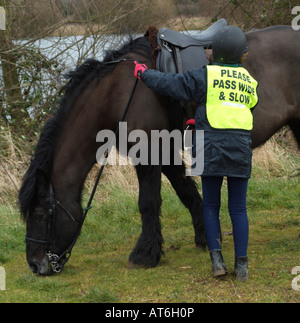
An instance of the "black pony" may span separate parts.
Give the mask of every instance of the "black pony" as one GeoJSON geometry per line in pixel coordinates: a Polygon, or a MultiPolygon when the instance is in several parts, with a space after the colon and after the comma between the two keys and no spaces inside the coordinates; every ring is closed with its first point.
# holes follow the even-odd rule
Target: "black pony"
{"type": "MultiPolygon", "coordinates": [[[[98,146],[96,140],[97,133],[103,129],[115,131],[121,118],[135,82],[133,59],[146,64],[151,69],[153,50],[146,36],[131,41],[118,51],[110,51],[102,62],[90,59],[68,75],[69,81],[65,88],[65,93],[55,114],[45,125],[29,168],[25,175],[19,195],[20,209],[26,224],[26,246],[27,260],[32,271],[37,274],[48,275],[60,270],[69,257],[68,251],[75,241],[80,232],[83,214],[81,199],[83,185],[88,174],[95,162],[98,146]],[[105,64],[122,58],[127,58],[121,63],[105,64]]],[[[263,143],[284,125],[290,125],[300,145],[300,94],[298,90],[298,84],[300,72],[300,36],[290,28],[276,27],[248,34],[249,50],[249,59],[246,67],[260,83],[259,90],[260,103],[255,110],[253,138],[254,147],[263,143]]],[[[195,232],[196,247],[205,248],[206,244],[202,212],[202,202],[195,183],[190,177],[186,177],[184,165],[178,166],[153,165],[149,162],[148,166],[140,165],[135,166],[139,182],[139,207],[142,217],[142,232],[129,258],[130,265],[153,267],[157,265],[163,252],[162,248],[163,242],[159,217],[161,204],[161,172],[166,175],[182,202],[190,211],[195,232]]],[[[126,118],[129,132],[135,129],[142,129],[151,138],[151,130],[171,129],[169,114],[172,105],[168,99],[161,97],[139,82],[126,118]]],[[[136,143],[128,143],[129,150],[136,143]]]]}

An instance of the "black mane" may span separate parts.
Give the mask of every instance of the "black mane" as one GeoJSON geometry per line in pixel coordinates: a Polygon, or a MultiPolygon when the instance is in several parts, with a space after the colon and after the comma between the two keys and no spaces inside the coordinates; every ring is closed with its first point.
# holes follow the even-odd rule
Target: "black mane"
{"type": "Polygon", "coordinates": [[[74,70],[65,75],[69,81],[62,89],[64,94],[61,100],[60,104],[55,113],[46,123],[43,129],[39,140],[36,147],[35,152],[31,160],[30,166],[25,175],[23,181],[19,194],[19,203],[21,214],[25,221],[28,213],[31,208],[33,200],[37,197],[37,188],[38,176],[41,172],[48,183],[50,183],[54,150],[68,116],[72,107],[74,101],[86,86],[94,79],[99,80],[115,68],[115,64],[104,64],[104,63],[116,60],[130,52],[136,53],[146,57],[151,58],[152,50],[147,38],[141,37],[134,40],[130,36],[130,40],[121,49],[108,51],[102,63],[95,59],[88,59],[81,65],[74,70]]]}

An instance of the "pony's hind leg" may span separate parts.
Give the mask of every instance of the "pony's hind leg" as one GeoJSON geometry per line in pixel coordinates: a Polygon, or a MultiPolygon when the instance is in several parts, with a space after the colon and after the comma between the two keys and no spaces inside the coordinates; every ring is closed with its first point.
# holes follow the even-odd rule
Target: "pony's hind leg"
{"type": "Polygon", "coordinates": [[[169,166],[163,166],[162,171],[166,176],[172,185],[178,196],[183,204],[189,209],[192,219],[195,235],[195,243],[196,247],[205,250],[207,245],[204,223],[202,204],[202,200],[197,188],[197,186],[195,182],[192,178],[185,175],[185,165],[171,165],[169,166]]]}
{"type": "Polygon", "coordinates": [[[162,249],[163,239],[161,233],[161,228],[159,216],[160,216],[161,198],[160,194],[161,184],[161,166],[144,166],[138,165],[136,167],[139,183],[139,207],[142,219],[142,232],[134,249],[129,258],[129,268],[133,268],[137,266],[148,268],[157,266],[163,253],[162,249]]]}

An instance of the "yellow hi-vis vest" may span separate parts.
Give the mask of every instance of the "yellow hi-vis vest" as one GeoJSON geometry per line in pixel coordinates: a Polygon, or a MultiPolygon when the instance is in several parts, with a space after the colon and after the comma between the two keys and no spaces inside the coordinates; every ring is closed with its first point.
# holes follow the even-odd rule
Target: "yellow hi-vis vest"
{"type": "Polygon", "coordinates": [[[206,108],[208,121],[211,127],[218,129],[232,129],[253,130],[253,116],[251,110],[253,108],[257,105],[258,101],[257,89],[258,83],[249,73],[244,67],[228,67],[215,65],[207,66],[207,101],[206,108]]]}

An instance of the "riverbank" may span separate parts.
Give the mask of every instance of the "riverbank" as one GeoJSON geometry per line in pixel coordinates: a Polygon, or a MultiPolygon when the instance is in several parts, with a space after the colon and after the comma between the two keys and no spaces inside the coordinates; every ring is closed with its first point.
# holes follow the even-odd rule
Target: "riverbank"
{"type": "MultiPolygon", "coordinates": [[[[116,34],[114,29],[109,30],[106,25],[92,24],[83,24],[69,23],[61,26],[52,32],[49,36],[52,37],[58,37],[77,36],[99,34],[105,32],[105,34],[116,34]]],[[[165,27],[173,29],[177,31],[190,30],[204,30],[209,27],[212,22],[210,17],[195,17],[181,16],[179,17],[173,18],[166,21],[157,25],[157,28],[161,28],[165,27]]],[[[123,32],[129,31],[124,28],[123,32]]],[[[155,25],[155,23],[152,24],[155,25]]]]}

